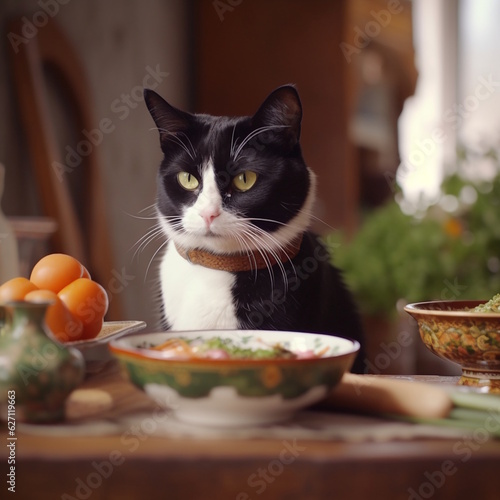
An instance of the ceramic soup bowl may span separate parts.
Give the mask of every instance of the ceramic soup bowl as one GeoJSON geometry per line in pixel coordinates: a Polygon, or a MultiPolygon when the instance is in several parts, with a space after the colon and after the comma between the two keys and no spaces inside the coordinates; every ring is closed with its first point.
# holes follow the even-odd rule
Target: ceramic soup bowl
{"type": "Polygon", "coordinates": [[[500,392],[500,313],[482,312],[474,312],[470,310],[486,301],[467,301],[432,301],[410,304],[405,307],[405,311],[417,321],[420,337],[427,348],[440,357],[458,364],[462,370],[462,375],[459,381],[460,385],[480,387],[485,392],[500,392]]]}
{"type": "Polygon", "coordinates": [[[132,382],[142,389],[162,406],[171,409],[179,420],[200,425],[223,427],[234,427],[267,424],[288,419],[298,410],[318,402],[340,381],[344,372],[350,369],[360,346],[357,342],[333,336],[307,333],[271,331],[195,331],[134,334],[110,342],[110,350],[123,366],[132,382]],[[215,351],[217,359],[200,357],[177,358],[155,348],[170,339],[178,339],[191,345],[202,344],[213,339],[251,354],[248,358],[223,358],[215,351]],[[278,345],[294,358],[285,357],[269,358],[261,357],[261,352],[278,345]]]}

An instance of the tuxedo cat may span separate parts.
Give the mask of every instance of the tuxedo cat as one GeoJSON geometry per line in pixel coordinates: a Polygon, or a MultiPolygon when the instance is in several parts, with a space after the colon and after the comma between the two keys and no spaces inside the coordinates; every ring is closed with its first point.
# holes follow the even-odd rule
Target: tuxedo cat
{"type": "MultiPolygon", "coordinates": [[[[294,86],[283,86],[271,93],[253,116],[236,118],[187,113],[172,106],[152,90],[145,90],[145,101],[159,131],[161,148],[164,155],[158,174],[157,217],[168,242],[160,266],[161,303],[163,327],[174,330],[219,329],[251,329],[320,332],[362,341],[362,327],[353,299],[343,283],[340,272],[330,264],[328,252],[315,235],[308,231],[315,194],[315,176],[303,160],[299,140],[303,107],[294,86]]],[[[364,355],[361,349],[352,371],[362,372],[364,355]]]]}

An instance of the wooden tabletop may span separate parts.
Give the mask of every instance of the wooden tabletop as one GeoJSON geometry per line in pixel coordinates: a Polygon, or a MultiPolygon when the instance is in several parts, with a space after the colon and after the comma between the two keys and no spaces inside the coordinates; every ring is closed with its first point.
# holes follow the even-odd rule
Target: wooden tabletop
{"type": "MultiPolygon", "coordinates": [[[[291,433],[287,438],[217,439],[174,438],[154,434],[155,419],[163,418],[159,407],[143,393],[128,382],[115,363],[110,362],[98,373],[88,376],[81,389],[88,396],[94,394],[94,408],[82,405],[77,398],[70,399],[67,409],[68,421],[84,428],[97,417],[102,422],[111,422],[125,415],[146,415],[139,425],[132,425],[117,434],[102,433],[77,435],[52,433],[52,427],[17,427],[14,456],[9,452],[6,428],[2,426],[0,461],[9,473],[9,458],[15,458],[15,498],[43,500],[63,499],[120,500],[167,498],[172,499],[345,499],[471,499],[498,499],[500,488],[500,441],[488,438],[486,430],[479,428],[466,437],[405,439],[378,441],[368,440],[354,441],[295,439],[291,433]]],[[[7,498],[9,483],[2,480],[1,498],[7,498]]],[[[440,383],[454,380],[439,378],[440,383]]]]}

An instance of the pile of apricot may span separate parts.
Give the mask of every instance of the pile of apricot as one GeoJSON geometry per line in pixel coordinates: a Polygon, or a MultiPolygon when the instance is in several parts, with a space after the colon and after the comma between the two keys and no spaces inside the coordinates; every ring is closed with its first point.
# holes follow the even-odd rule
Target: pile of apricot
{"type": "Polygon", "coordinates": [[[33,268],[29,279],[22,277],[17,277],[7,281],[0,286],[0,305],[13,301],[45,302],[49,304],[45,318],[48,327],[60,342],[94,339],[102,329],[104,318],[109,306],[109,300],[106,290],[98,283],[92,279],[87,269],[75,258],[66,254],[54,253],[46,256],[39,260],[33,268]]]}

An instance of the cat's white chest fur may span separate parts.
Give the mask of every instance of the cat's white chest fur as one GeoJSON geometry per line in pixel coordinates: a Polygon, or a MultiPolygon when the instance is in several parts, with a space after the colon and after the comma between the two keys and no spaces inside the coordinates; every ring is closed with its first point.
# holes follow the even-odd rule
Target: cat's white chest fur
{"type": "Polygon", "coordinates": [[[170,241],[161,263],[160,271],[163,305],[167,320],[172,330],[225,329],[238,329],[238,321],[236,315],[231,291],[234,284],[235,276],[228,272],[215,270],[192,264],[179,255],[172,241],[170,241]]]}

